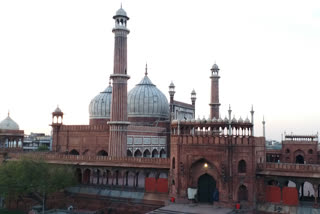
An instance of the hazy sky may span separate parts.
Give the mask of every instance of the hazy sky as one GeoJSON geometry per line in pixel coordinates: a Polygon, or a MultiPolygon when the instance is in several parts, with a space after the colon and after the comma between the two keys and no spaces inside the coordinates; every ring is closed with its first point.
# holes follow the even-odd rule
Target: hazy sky
{"type": "MultiPolygon", "coordinates": [[[[191,103],[190,94],[193,88],[197,91],[196,117],[209,117],[210,67],[216,62],[220,68],[220,88],[221,116],[225,117],[229,103],[236,118],[250,116],[249,111],[253,103],[255,112],[255,133],[258,137],[262,135],[262,118],[265,114],[267,138],[280,140],[282,132],[301,134],[316,134],[319,129],[320,113],[319,91],[320,53],[320,1],[294,1],[290,0],[248,1],[205,1],[167,0],[151,1],[123,0],[122,4],[129,17],[128,27],[131,31],[128,37],[128,73],[131,77],[129,84],[129,90],[143,78],[145,63],[148,63],[150,80],[168,97],[168,86],[172,80],[176,87],[176,100],[191,103]]],[[[64,124],[89,124],[88,106],[92,98],[108,86],[108,79],[113,69],[113,59],[114,37],[112,30],[114,23],[112,17],[120,6],[121,1],[44,0],[32,1],[2,0],[0,4],[0,120],[5,119],[9,108],[11,117],[27,132],[43,132],[50,133],[51,114],[58,104],[65,114],[64,124]]]]}

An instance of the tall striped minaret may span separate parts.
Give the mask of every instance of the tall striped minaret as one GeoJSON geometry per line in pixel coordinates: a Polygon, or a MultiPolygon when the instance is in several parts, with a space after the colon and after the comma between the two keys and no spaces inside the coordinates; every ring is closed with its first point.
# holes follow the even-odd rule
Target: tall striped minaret
{"type": "Polygon", "coordinates": [[[209,103],[210,109],[210,118],[218,118],[220,117],[219,112],[220,103],[219,102],[219,77],[220,79],[219,72],[220,68],[216,65],[218,64],[214,64],[211,69],[211,73],[212,72],[210,77],[211,81],[211,88],[210,105],[209,103]]]}
{"type": "Polygon", "coordinates": [[[115,21],[115,26],[112,31],[115,35],[114,56],[114,72],[110,77],[113,83],[112,99],[111,108],[111,117],[108,123],[110,125],[109,146],[108,155],[110,156],[123,157],[127,155],[127,128],[129,124],[128,120],[127,109],[127,81],[131,77],[127,75],[127,36],[130,32],[127,28],[127,22],[129,18],[126,13],[121,7],[116,13],[117,14],[113,17],[115,21]]]}

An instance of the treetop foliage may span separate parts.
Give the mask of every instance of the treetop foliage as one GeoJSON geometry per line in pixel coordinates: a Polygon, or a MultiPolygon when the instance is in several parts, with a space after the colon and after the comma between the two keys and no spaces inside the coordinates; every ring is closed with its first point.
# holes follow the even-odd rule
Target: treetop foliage
{"type": "Polygon", "coordinates": [[[74,185],[76,181],[73,167],[63,165],[59,165],[49,164],[42,160],[26,159],[15,161],[10,161],[3,163],[0,167],[0,192],[6,196],[15,198],[24,194],[37,193],[41,195],[51,193],[70,186],[74,185]]]}

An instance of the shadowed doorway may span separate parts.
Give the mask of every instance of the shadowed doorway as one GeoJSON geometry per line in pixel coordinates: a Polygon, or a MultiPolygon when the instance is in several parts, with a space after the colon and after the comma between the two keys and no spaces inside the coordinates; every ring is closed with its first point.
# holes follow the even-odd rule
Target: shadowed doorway
{"type": "Polygon", "coordinates": [[[212,203],[213,201],[213,193],[216,187],[216,182],[213,178],[213,177],[206,173],[199,177],[198,182],[198,200],[199,202],[212,203]]]}
{"type": "Polygon", "coordinates": [[[304,164],[304,157],[301,155],[297,155],[296,158],[296,163],[300,164],[304,164]]]}

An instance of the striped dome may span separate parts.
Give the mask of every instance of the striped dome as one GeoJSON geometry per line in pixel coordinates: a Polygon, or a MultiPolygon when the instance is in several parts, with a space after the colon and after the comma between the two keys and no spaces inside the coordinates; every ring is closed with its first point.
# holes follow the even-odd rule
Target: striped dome
{"type": "Polygon", "coordinates": [[[89,111],[90,119],[110,119],[111,102],[112,94],[112,88],[110,84],[103,92],[101,92],[95,97],[91,100],[89,107],[89,111]]]}
{"type": "Polygon", "coordinates": [[[128,93],[128,117],[149,117],[165,119],[169,119],[169,106],[168,101],[166,97],[151,81],[148,77],[146,71],[146,74],[142,80],[128,93]]]}

